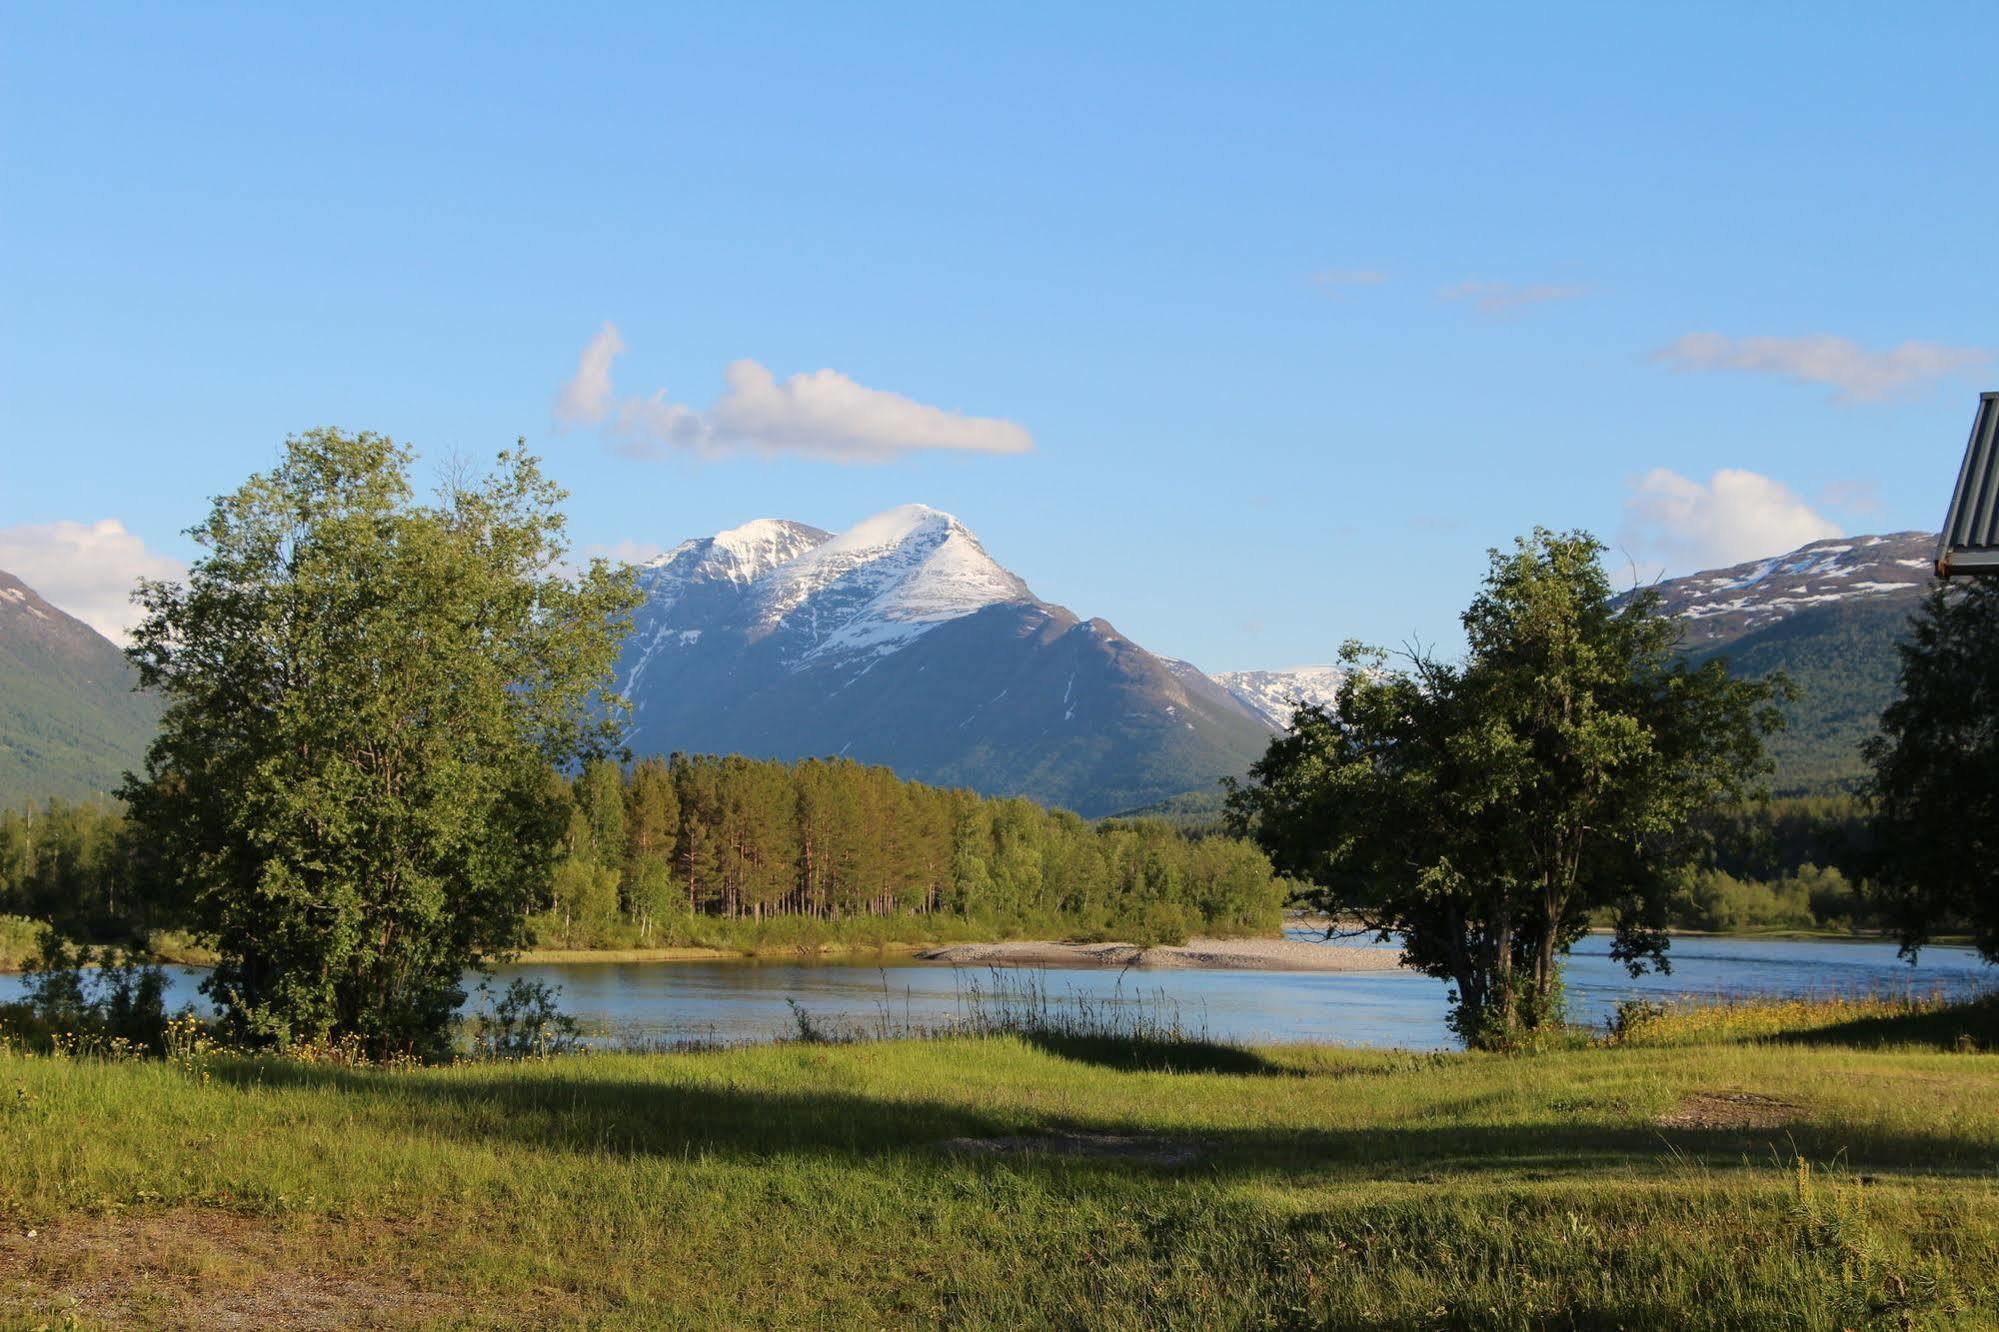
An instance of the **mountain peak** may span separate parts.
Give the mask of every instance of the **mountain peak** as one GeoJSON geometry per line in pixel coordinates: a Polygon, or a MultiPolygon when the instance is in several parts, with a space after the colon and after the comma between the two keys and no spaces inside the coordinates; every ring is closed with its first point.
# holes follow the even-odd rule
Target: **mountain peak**
{"type": "Polygon", "coordinates": [[[763,635],[787,629],[806,638],[803,658],[846,652],[892,652],[935,624],[969,615],[994,604],[1034,601],[1025,583],[991,558],[968,528],[950,514],[919,504],[908,504],[872,516],[771,571],[762,590],[757,618],[763,635]]]}
{"type": "Polygon", "coordinates": [[[954,530],[968,532],[962,523],[953,515],[920,503],[910,503],[888,509],[864,519],[834,538],[835,542],[854,548],[897,545],[927,535],[954,530]]]}

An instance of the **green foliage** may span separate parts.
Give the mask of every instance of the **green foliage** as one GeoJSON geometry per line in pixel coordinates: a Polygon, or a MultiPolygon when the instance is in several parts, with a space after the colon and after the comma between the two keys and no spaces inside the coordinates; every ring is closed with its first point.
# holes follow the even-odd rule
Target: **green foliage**
{"type": "Polygon", "coordinates": [[[1881,735],[1867,745],[1882,871],[1878,900],[1911,956],[1940,929],[1965,927],[1985,959],[1999,962],[1999,579],[1983,579],[1958,588],[1936,587],[1914,623],[1912,640],[1901,648],[1900,694],[1881,717],[1881,735]]]}
{"type": "Polygon", "coordinates": [[[1807,866],[1797,873],[1772,880],[1742,880],[1722,870],[1693,870],[1671,906],[1672,923],[1688,928],[1725,933],[1769,929],[1810,929],[1837,924],[1852,925],[1858,898],[1839,870],[1807,866]]]}
{"type": "Polygon", "coordinates": [[[1853,879],[1865,876],[1875,851],[1866,804],[1856,795],[1776,798],[1735,803],[1715,807],[1696,818],[1697,829],[1710,841],[1714,867],[1744,878],[1774,879],[1810,864],[1834,867],[1853,879]]]}
{"type": "Polygon", "coordinates": [[[573,1052],[580,1047],[581,1033],[578,1023],[558,1010],[559,988],[517,977],[495,999],[488,983],[481,983],[472,1025],[473,1048],[479,1056],[491,1059],[543,1058],[573,1052]]]}
{"type": "Polygon", "coordinates": [[[21,970],[29,960],[40,953],[44,936],[50,932],[50,927],[43,921],[24,916],[0,914],[0,971],[21,970]]]}
{"type": "Polygon", "coordinates": [[[148,886],[149,858],[117,807],[105,801],[78,803],[53,798],[38,809],[0,810],[0,910],[49,922],[66,936],[114,941],[126,941],[151,925],[148,886]]]}
{"type": "Polygon", "coordinates": [[[1509,552],[1493,551],[1485,586],[1463,617],[1470,651],[1461,665],[1418,656],[1409,671],[1389,671],[1383,654],[1352,646],[1336,712],[1306,707],[1228,799],[1232,826],[1259,838],[1280,870],[1318,883],[1323,909],[1403,936],[1409,965],[1454,983],[1453,1024],[1470,1045],[1505,1045],[1560,1021],[1559,959],[1598,914],[1616,922],[1614,954],[1635,972],[1664,961],[1666,915],[1678,871],[1699,857],[1690,821],[1766,771],[1759,741],[1779,723],[1772,703],[1782,683],[1736,681],[1718,663],[1695,668],[1676,657],[1677,630],[1649,592],[1614,598],[1594,538],[1538,530],[1509,552]]]}
{"type": "Polygon", "coordinates": [[[124,790],[135,824],[185,898],[187,917],[216,942],[222,958],[207,985],[241,1038],[274,1044],[357,1040],[368,1052],[442,1053],[466,968],[519,946],[529,905],[548,896],[564,828],[548,789],[548,767],[603,754],[617,741],[608,677],[635,595],[629,576],[598,561],[576,581],[554,573],[564,552],[561,494],[523,450],[503,452],[489,477],[453,480],[430,505],[412,498],[409,451],[378,435],[319,430],[289,440],[281,464],[220,499],[191,536],[204,550],[185,583],[145,582],[131,659],[167,708],[145,772],[124,790]]]}
{"type": "Polygon", "coordinates": [[[768,761],[676,755],[670,761],[646,760],[622,776],[613,764],[594,764],[557,791],[571,812],[550,899],[532,923],[544,946],[580,948],[808,943],[816,940],[956,937],[969,925],[989,935],[1036,930],[1147,943],[1179,942],[1196,931],[1231,935],[1277,928],[1282,898],[1266,857],[1251,844],[1231,838],[1190,838],[1150,820],[1095,823],[1021,799],[996,799],[900,781],[887,769],[842,760],[768,761]]]}
{"type": "Polygon", "coordinates": [[[163,971],[117,950],[74,945],[50,929],[41,935],[39,951],[25,966],[25,995],[9,1024],[16,1038],[44,1048],[74,1051],[117,1050],[158,1054],[165,1051],[169,1017],[165,1007],[166,980],[163,971]]]}
{"type": "Polygon", "coordinates": [[[1779,701],[1786,725],[1768,739],[1772,791],[1781,796],[1852,794],[1862,786],[1868,770],[1861,748],[1877,732],[1881,711],[1894,697],[1899,645],[1909,634],[1909,603],[1900,597],[1873,601],[1865,599],[1807,608],[1723,644],[1693,653],[1694,662],[1724,661],[1733,675],[1755,679],[1781,673],[1792,685],[1791,697],[1779,701]]]}
{"type": "MultiPolygon", "coordinates": [[[[535,796],[560,834],[546,880],[526,900],[529,939],[542,947],[588,949],[702,947],[751,952],[1049,934],[1147,944],[1180,942],[1190,935],[1267,933],[1277,929],[1287,892],[1255,845],[1225,836],[1191,837],[1149,820],[1087,822],[1020,799],[999,800],[899,781],[887,769],[831,759],[795,763],[678,756],[640,761],[626,775],[610,763],[592,763],[573,781],[546,772],[535,796]]],[[[125,852],[82,855],[79,847],[129,848],[140,836],[113,808],[57,806],[52,813],[0,814],[0,848],[12,832],[35,834],[18,875],[0,858],[0,908],[21,913],[19,954],[31,953],[41,928],[29,915],[91,923],[97,938],[144,943],[153,952],[205,964],[200,942],[178,929],[189,908],[125,852]]],[[[0,926],[0,962],[13,937],[0,926]]]]}
{"type": "MultiPolygon", "coordinates": [[[[1701,864],[1683,868],[1666,910],[1666,923],[1674,928],[1727,933],[1775,930],[1870,932],[1881,926],[1869,879],[1877,860],[1865,805],[1857,796],[1843,795],[1763,799],[1716,806],[1693,819],[1693,829],[1708,845],[1701,864]]],[[[1595,923],[1613,924],[1607,915],[1595,923]]]]}
{"type": "Polygon", "coordinates": [[[1146,819],[1167,823],[1191,835],[1211,835],[1224,831],[1226,824],[1226,794],[1218,783],[1213,787],[1189,791],[1109,817],[1121,820],[1146,819]]]}

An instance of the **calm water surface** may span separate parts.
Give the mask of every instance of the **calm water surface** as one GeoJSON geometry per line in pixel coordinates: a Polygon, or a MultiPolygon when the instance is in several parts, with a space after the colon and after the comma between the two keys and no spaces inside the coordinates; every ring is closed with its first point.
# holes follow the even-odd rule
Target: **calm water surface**
{"type": "MultiPolygon", "coordinates": [[[[962,993],[973,984],[991,990],[994,972],[895,959],[880,962],[764,960],[514,966],[500,971],[501,982],[519,975],[561,987],[561,1007],[610,1039],[646,1042],[762,1039],[795,1031],[788,999],[825,1025],[944,1024],[963,1012],[962,993]]],[[[1411,973],[1145,971],[1049,967],[1037,974],[1052,999],[1147,1004],[1216,1039],[1265,1042],[1304,1041],[1418,1048],[1448,1047],[1445,983],[1411,973]]],[[[1608,957],[1609,938],[1592,935],[1578,943],[1565,971],[1572,1015],[1597,1025],[1625,998],[1829,995],[1860,992],[1967,994],[1999,983],[1999,969],[1985,966],[1969,948],[1927,948],[1915,968],[1898,960],[1893,943],[1684,938],[1673,942],[1671,975],[1632,978],[1608,957]]],[[[174,1004],[201,1001],[198,970],[171,969],[174,1004]]],[[[0,1001],[19,995],[20,977],[0,975],[0,1001]]],[[[1314,932],[1292,930],[1292,938],[1317,938],[1314,932]]]]}

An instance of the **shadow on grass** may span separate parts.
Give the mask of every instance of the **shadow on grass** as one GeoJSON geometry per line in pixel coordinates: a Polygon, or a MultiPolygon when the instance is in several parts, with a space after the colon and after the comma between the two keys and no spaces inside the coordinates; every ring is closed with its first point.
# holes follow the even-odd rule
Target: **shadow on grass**
{"type": "Polygon", "coordinates": [[[1073,1035],[1054,1032],[1030,1031],[1019,1033],[1021,1039],[1033,1047],[1054,1056],[1107,1069],[1132,1072],[1213,1073],[1289,1077],[1305,1076],[1303,1070],[1274,1063],[1252,1049],[1213,1041],[1176,1037],[1162,1038],[1073,1035]]]}
{"type": "MultiPolygon", "coordinates": [[[[1511,1123],[1439,1123],[1435,1117],[1357,1128],[1174,1129],[1152,1122],[1039,1113],[1033,1110],[831,1090],[758,1090],[737,1082],[601,1077],[586,1060],[410,1072],[339,1069],[261,1060],[218,1063],[214,1078],[230,1085],[320,1089],[343,1100],[337,1113],[371,1118],[379,1129],[455,1141],[594,1154],[761,1160],[785,1158],[858,1162],[916,1157],[944,1161],[940,1148],[951,1139],[1070,1134],[1169,1138],[1198,1148],[1194,1174],[1233,1176],[1349,1175],[1356,1179],[1429,1183],[1602,1177],[1606,1172],[1693,1165],[1721,1168],[1789,1159],[1794,1153],[1880,1174],[1989,1174],[1998,1163],[1991,1143],[1952,1131],[1912,1134],[1794,1122],[1749,1128],[1662,1128],[1646,1122],[1595,1125],[1553,1118],[1511,1123]]],[[[1144,1174],[1172,1168],[1128,1160],[1029,1155],[992,1168],[1144,1174]]],[[[1500,1106],[1460,1103],[1430,1109],[1485,1115],[1500,1106]]]]}
{"type": "Polygon", "coordinates": [[[1774,1043],[1875,1049],[1897,1047],[1917,1047],[1948,1051],[1999,1051],[1999,992],[1971,1001],[1926,1012],[1914,1012],[1858,1019],[1819,1028],[1759,1038],[1774,1043]]]}

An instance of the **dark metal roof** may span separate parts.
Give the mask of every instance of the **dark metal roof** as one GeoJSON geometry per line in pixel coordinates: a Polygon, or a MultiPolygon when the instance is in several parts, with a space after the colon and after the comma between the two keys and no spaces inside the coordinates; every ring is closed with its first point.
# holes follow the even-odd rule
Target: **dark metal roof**
{"type": "Polygon", "coordinates": [[[1960,474],[1940,540],[1937,563],[1939,576],[1968,575],[1999,576],[1999,392],[1982,393],[1960,474]]]}

